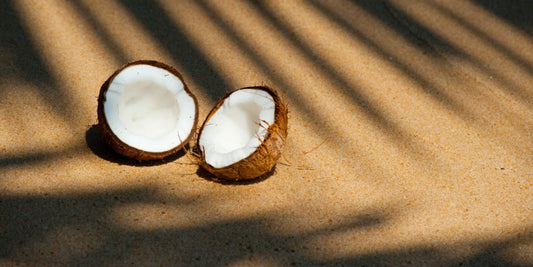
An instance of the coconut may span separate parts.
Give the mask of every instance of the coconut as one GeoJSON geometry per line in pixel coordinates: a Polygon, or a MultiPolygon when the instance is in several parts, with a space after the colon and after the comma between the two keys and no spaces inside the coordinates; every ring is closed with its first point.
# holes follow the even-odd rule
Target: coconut
{"type": "Polygon", "coordinates": [[[98,124],[105,141],[112,148],[120,154],[141,161],[162,159],[178,152],[190,141],[197,127],[198,107],[197,100],[187,87],[180,73],[172,67],[157,61],[140,60],[126,64],[111,75],[101,87],[98,99],[98,124]]]}
{"type": "Polygon", "coordinates": [[[199,153],[200,165],[209,172],[219,178],[233,180],[244,180],[256,178],[265,174],[272,170],[281,155],[287,134],[287,109],[276,91],[266,86],[255,86],[242,88],[226,94],[209,113],[200,130],[196,149],[199,153]]]}

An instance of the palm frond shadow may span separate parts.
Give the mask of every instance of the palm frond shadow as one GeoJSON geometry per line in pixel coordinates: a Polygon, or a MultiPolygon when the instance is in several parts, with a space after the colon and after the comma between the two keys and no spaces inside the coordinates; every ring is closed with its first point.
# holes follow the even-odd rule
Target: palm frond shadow
{"type": "Polygon", "coordinates": [[[78,0],[70,1],[70,2],[79,12],[84,20],[92,27],[92,29],[97,35],[102,43],[105,44],[106,48],[110,50],[114,57],[120,62],[124,64],[132,60],[120,47],[120,45],[112,38],[108,32],[104,27],[91,13],[88,7],[83,2],[78,0]]]}
{"type": "MultiPolygon", "coordinates": [[[[533,77],[533,64],[524,59],[520,54],[509,49],[500,43],[498,39],[484,33],[472,25],[471,23],[455,14],[450,10],[434,2],[431,6],[441,13],[459,23],[466,29],[471,32],[484,41],[484,43],[489,44],[497,50],[510,61],[517,65],[522,70],[530,76],[533,77]]],[[[522,88],[518,83],[516,78],[513,78],[500,73],[496,67],[491,67],[481,62],[472,56],[462,52],[460,56],[470,61],[474,65],[488,74],[501,85],[501,88],[512,94],[517,96],[516,98],[521,102],[532,107],[533,107],[533,96],[529,93],[528,93],[526,88],[522,88]]],[[[533,9],[530,4],[530,11],[533,12],[533,9]]]]}
{"type": "MultiPolygon", "coordinates": [[[[70,111],[76,109],[70,105],[70,96],[61,88],[49,67],[45,64],[45,60],[31,38],[31,33],[23,23],[22,19],[15,8],[12,0],[0,1],[0,51],[2,63],[0,67],[0,78],[7,81],[10,79],[18,79],[34,85],[38,93],[46,102],[51,109],[59,118],[63,118],[72,128],[75,124],[75,120],[70,111]]],[[[0,91],[13,90],[13,88],[0,84],[0,91]]]]}
{"type": "MultiPolygon", "coordinates": [[[[446,62],[445,58],[439,54],[444,53],[451,54],[464,59],[477,68],[495,79],[502,85],[501,88],[513,94],[517,95],[519,100],[523,103],[531,105],[531,96],[514,81],[497,70],[488,66],[472,55],[458,47],[448,40],[441,37],[426,26],[420,23],[388,1],[350,0],[355,4],[365,9],[405,39],[422,51],[426,51],[430,54],[438,58],[443,62],[446,62]]],[[[525,60],[518,54],[508,49],[504,46],[500,44],[498,39],[490,36],[473,27],[469,22],[460,18],[439,4],[431,2],[430,5],[444,15],[449,17],[499,51],[500,53],[508,58],[531,76],[533,73],[532,65],[525,60]]],[[[404,64],[399,64],[400,69],[422,84],[424,89],[433,96],[463,117],[468,117],[468,109],[457,104],[455,100],[447,96],[440,90],[436,89],[434,85],[430,83],[415,72],[409,70],[408,66],[404,64]]],[[[494,12],[498,13],[505,12],[514,12],[521,28],[528,28],[527,24],[532,24],[533,19],[529,16],[524,15],[527,10],[533,11],[531,3],[521,3],[522,8],[526,11],[517,11],[509,1],[504,4],[492,4],[484,3],[490,6],[495,6],[494,12]]],[[[326,11],[322,3],[314,2],[315,6],[322,6],[321,10],[326,11]]],[[[330,13],[330,19],[339,20],[338,16],[330,13]]],[[[353,26],[348,26],[352,32],[356,31],[353,26]]],[[[347,25],[343,21],[341,24],[347,25]]]]}
{"type": "Polygon", "coordinates": [[[205,91],[207,96],[214,102],[221,98],[226,92],[232,89],[227,81],[220,73],[215,70],[210,62],[205,57],[200,50],[196,47],[182,30],[175,26],[175,23],[169,18],[167,14],[157,3],[149,1],[135,0],[130,1],[120,0],[124,7],[132,13],[135,17],[158,42],[172,55],[174,60],[179,63],[182,67],[201,87],[200,89],[205,91]]]}
{"type": "MultiPolygon", "coordinates": [[[[294,234],[289,234],[275,230],[283,225],[274,226],[271,222],[280,220],[279,215],[269,213],[180,227],[167,227],[141,230],[122,225],[121,220],[127,220],[129,224],[141,223],[145,219],[128,213],[121,213],[119,209],[133,205],[171,205],[184,208],[201,205],[204,198],[176,196],[172,199],[158,197],[155,188],[140,187],[134,188],[60,196],[43,195],[37,196],[0,196],[0,216],[3,230],[0,234],[0,257],[20,263],[40,264],[97,265],[149,264],[220,265],[232,264],[240,260],[254,260],[268,259],[278,264],[303,266],[316,265],[348,265],[352,266],[371,265],[442,265],[482,266],[486,264],[522,264],[516,259],[506,257],[507,250],[533,241],[533,229],[527,228],[516,237],[469,243],[463,246],[479,248],[478,252],[466,257],[450,255],[450,249],[461,249],[462,245],[455,244],[412,247],[399,247],[393,250],[376,251],[364,254],[331,258],[323,257],[322,249],[327,249],[328,244],[314,241],[345,233],[380,227],[394,218],[394,211],[372,208],[345,216],[340,221],[294,234]],[[70,245],[59,244],[66,234],[70,245]],[[118,221],[116,215],[124,217],[118,221]]],[[[159,213],[162,221],[167,214],[159,213]]],[[[290,218],[282,218],[286,222],[290,224],[290,218]]],[[[353,242],[365,242],[362,240],[353,240],[353,242]]]]}
{"type": "Polygon", "coordinates": [[[525,32],[532,36],[533,36],[533,17],[530,15],[533,14],[533,2],[528,0],[501,1],[481,0],[472,0],[476,3],[481,6],[490,11],[494,14],[503,19],[512,25],[525,32]]]}

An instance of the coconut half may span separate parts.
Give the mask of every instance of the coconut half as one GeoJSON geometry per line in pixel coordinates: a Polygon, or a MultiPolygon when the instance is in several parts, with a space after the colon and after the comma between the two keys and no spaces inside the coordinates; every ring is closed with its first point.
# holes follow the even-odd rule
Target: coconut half
{"type": "Polygon", "coordinates": [[[220,178],[234,180],[253,179],[269,172],[275,165],[281,154],[287,134],[287,110],[276,91],[266,86],[257,86],[238,89],[224,96],[211,111],[201,127],[197,143],[197,149],[200,156],[200,165],[211,173],[220,178]]]}
{"type": "Polygon", "coordinates": [[[190,140],[197,126],[198,108],[197,100],[184,83],[183,79],[179,72],[171,66],[155,61],[142,60],[126,64],[115,72],[101,87],[98,102],[98,123],[105,141],[118,153],[140,161],[149,160],[158,160],[176,153],[184,147],[190,140]]]}

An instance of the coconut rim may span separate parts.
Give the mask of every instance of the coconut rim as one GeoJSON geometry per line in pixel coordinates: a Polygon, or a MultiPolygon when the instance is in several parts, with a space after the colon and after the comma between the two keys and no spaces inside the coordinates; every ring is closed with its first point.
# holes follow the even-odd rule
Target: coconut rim
{"type": "MultiPolygon", "coordinates": [[[[212,170],[223,171],[227,169],[231,169],[254,157],[263,146],[264,148],[273,134],[278,132],[272,129],[276,128],[280,129],[279,124],[284,124],[285,129],[281,129],[283,132],[283,137],[285,138],[287,134],[287,110],[285,106],[281,101],[281,98],[276,90],[268,86],[248,86],[246,87],[239,88],[225,94],[210,111],[203,123],[198,133],[196,145],[199,155],[198,157],[201,165],[209,171],[212,170]],[[227,166],[219,168],[213,167],[212,165],[205,161],[205,157],[202,149],[200,146],[200,138],[204,127],[210,119],[219,109],[230,95],[242,89],[248,89],[261,90],[267,92],[273,99],[275,105],[274,122],[267,128],[267,132],[264,137],[260,145],[249,155],[227,166]]],[[[254,179],[258,177],[248,178],[250,179],[254,179]]],[[[225,176],[220,178],[227,179],[225,176]]],[[[232,181],[237,179],[228,179],[232,181]]],[[[261,175],[257,176],[261,178],[261,175]]],[[[247,178],[242,180],[248,180],[247,178]]]]}
{"type": "Polygon", "coordinates": [[[198,121],[198,102],[196,97],[192,93],[185,82],[183,76],[174,67],[158,61],[152,60],[137,60],[125,64],[115,71],[104,83],[101,87],[98,99],[98,124],[107,143],[118,153],[130,157],[132,157],[140,161],[147,160],[154,160],[161,159],[176,153],[185,147],[193,137],[196,132],[198,121]],[[111,129],[104,111],[104,103],[106,100],[106,94],[112,81],[114,80],[117,75],[127,68],[136,65],[147,65],[162,69],[167,71],[178,78],[182,82],[184,91],[193,99],[194,105],[194,115],[193,122],[190,133],[186,138],[182,139],[178,136],[175,138],[180,138],[181,143],[173,148],[166,151],[158,152],[151,152],[136,148],[129,145],[122,141],[111,129]]]}

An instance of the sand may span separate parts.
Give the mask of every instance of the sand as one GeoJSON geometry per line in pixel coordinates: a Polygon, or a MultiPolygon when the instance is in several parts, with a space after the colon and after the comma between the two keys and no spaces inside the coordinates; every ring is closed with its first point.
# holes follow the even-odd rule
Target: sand
{"type": "Polygon", "coordinates": [[[531,1],[457,0],[400,1],[261,1],[108,1],[77,0],[7,1],[0,4],[0,265],[81,265],[98,266],[121,265],[203,266],[368,265],[533,265],[533,8],[531,1]],[[140,164],[117,155],[103,143],[97,127],[97,98],[100,86],[121,64],[138,59],[157,60],[176,67],[200,102],[200,123],[219,98],[227,92],[244,86],[269,85],[279,91],[289,108],[289,134],[282,158],[269,178],[247,183],[224,183],[198,168],[184,152],[165,161],[140,164]]]}

